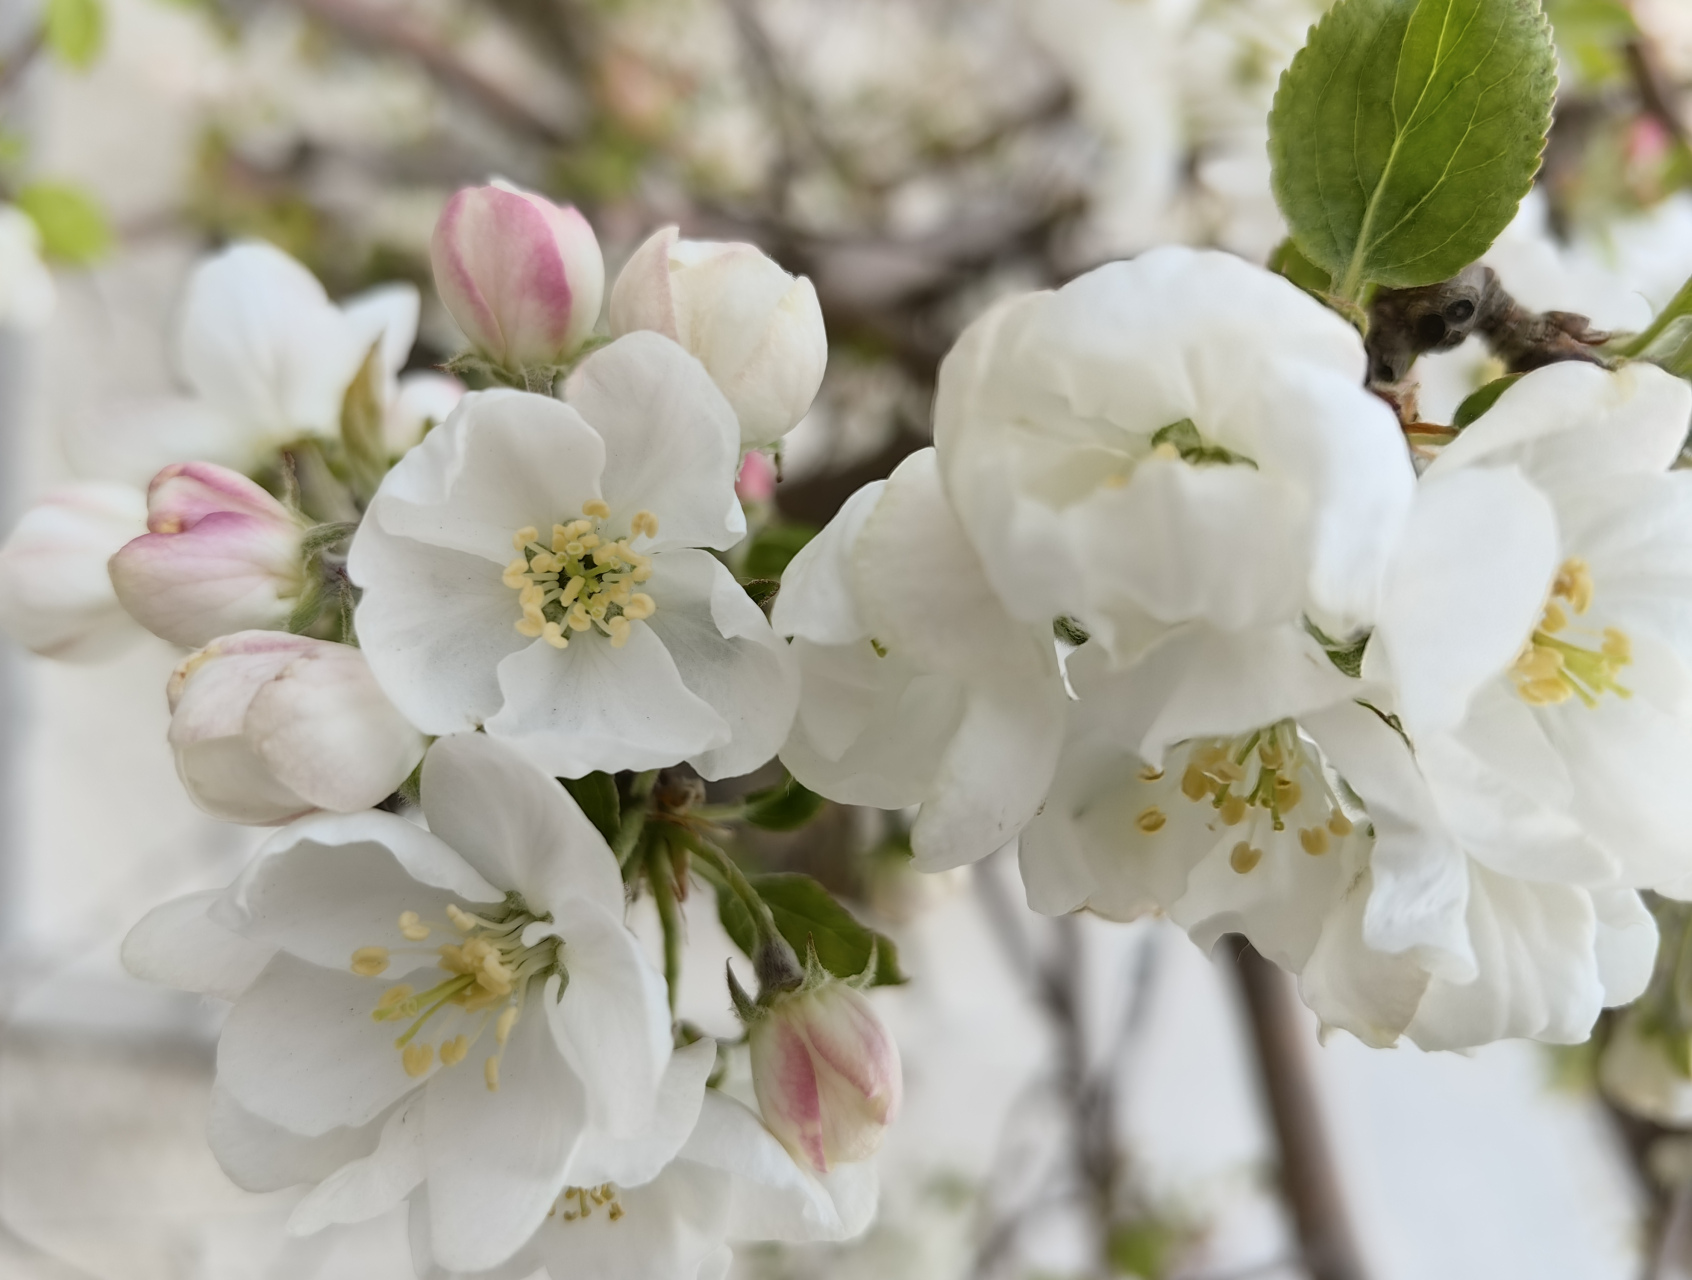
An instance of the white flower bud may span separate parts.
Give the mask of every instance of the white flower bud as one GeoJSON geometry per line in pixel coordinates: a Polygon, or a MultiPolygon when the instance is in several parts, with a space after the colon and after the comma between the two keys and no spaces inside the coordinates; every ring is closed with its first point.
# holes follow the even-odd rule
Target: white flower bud
{"type": "Polygon", "coordinates": [[[613,337],[646,328],[671,337],[702,362],[739,416],[743,450],[773,444],[793,428],[809,409],[823,378],[828,350],[823,318],[814,288],[808,278],[792,276],[751,244],[679,240],[676,227],[666,227],[649,238],[623,268],[612,291],[609,315],[613,337]]]}
{"type": "Polygon", "coordinates": [[[800,1161],[821,1174],[837,1164],[863,1161],[875,1152],[899,1108],[902,1095],[902,1073],[897,1047],[866,997],[842,981],[827,978],[822,985],[778,997],[767,1013],[752,1025],[749,1037],[754,1088],[766,1125],[800,1161]]]}
{"type": "Polygon", "coordinates": [[[0,549],[0,630],[36,654],[68,661],[92,661],[107,657],[143,634],[119,603],[107,571],[107,560],[123,545],[146,530],[145,496],[129,485],[90,482],[71,485],[53,493],[25,514],[0,549]]]}
{"type": "Polygon", "coordinates": [[[181,778],[192,799],[206,811],[229,822],[277,824],[316,809],[350,813],[372,807],[398,788],[423,756],[424,741],[380,691],[361,652],[353,647],[279,632],[249,631],[221,638],[183,661],[172,675],[167,689],[172,715],[169,737],[181,778]]]}

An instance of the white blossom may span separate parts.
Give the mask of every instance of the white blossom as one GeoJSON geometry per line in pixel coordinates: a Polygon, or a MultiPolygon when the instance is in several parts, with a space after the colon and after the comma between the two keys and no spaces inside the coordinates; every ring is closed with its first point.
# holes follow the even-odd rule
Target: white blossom
{"type": "Polygon", "coordinates": [[[125,940],[124,961],[137,974],[235,1000],[219,1041],[212,1147],[230,1174],[252,1190],[317,1182],[295,1212],[295,1230],[366,1219],[425,1193],[431,1255],[448,1271],[483,1271],[507,1261],[541,1226],[567,1186],[586,1138],[634,1139],[654,1128],[672,1052],[664,986],[622,921],[623,887],[614,855],[564,790],[505,746],[482,734],[437,742],[424,763],[421,794],[429,831],[388,813],[310,816],[280,831],[229,889],[171,902],[149,914],[125,940]]]}
{"type": "Polygon", "coordinates": [[[919,868],[937,871],[980,859],[1015,838],[1044,801],[1063,736],[1066,698],[1048,621],[1025,624],[1007,614],[942,491],[933,450],[922,450],[903,461],[890,478],[863,487],[787,567],[771,618],[778,633],[792,636],[803,689],[793,730],[780,756],[803,785],[841,802],[891,809],[922,805],[912,836],[919,868]]]}
{"type": "Polygon", "coordinates": [[[435,735],[480,727],[517,745],[542,768],[559,775],[660,767],[687,760],[710,779],[747,772],[775,754],[791,721],[797,681],[788,649],[723,565],[702,548],[728,549],[744,536],[744,519],[733,490],[740,449],[734,415],[699,363],[666,338],[637,332],[588,357],[570,382],[570,404],[516,390],[475,393],[388,474],[353,542],[348,569],[365,592],[356,615],[361,644],[382,687],[413,723],[435,735]]]}

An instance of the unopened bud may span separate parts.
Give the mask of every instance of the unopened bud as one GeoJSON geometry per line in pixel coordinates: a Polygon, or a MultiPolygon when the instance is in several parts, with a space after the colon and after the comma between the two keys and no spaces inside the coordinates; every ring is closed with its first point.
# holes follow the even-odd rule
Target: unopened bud
{"type": "Polygon", "coordinates": [[[810,280],[791,275],[751,244],[679,240],[676,227],[668,227],[649,238],[624,267],[613,288],[609,309],[612,337],[647,328],[672,338],[701,361],[738,415],[743,450],[772,444],[792,429],[807,412],[821,384],[827,358],[827,341],[822,312],[810,280]]]}
{"type": "Polygon", "coordinates": [[[511,373],[558,365],[581,346],[597,321],[604,293],[604,261],[592,228],[577,210],[496,180],[492,185],[459,190],[448,202],[435,227],[430,252],[437,289],[448,310],[478,352],[511,373]]]}
{"type": "Polygon", "coordinates": [[[766,1125],[800,1161],[821,1174],[837,1164],[864,1160],[875,1152],[898,1110],[902,1094],[902,1075],[897,1047],[865,995],[838,979],[825,978],[820,985],[773,998],[767,1011],[753,1023],[749,1035],[754,1088],[766,1125]]]}

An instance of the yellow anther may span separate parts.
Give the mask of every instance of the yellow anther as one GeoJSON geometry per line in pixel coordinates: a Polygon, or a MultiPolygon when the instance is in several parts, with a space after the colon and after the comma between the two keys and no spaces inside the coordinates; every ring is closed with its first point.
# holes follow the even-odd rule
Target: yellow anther
{"type": "Polygon", "coordinates": [[[1616,628],[1611,627],[1604,630],[1603,634],[1604,640],[1600,651],[1616,665],[1627,665],[1631,663],[1631,641],[1628,635],[1616,628]]]}
{"type": "Polygon", "coordinates": [[[1163,779],[1164,771],[1147,764],[1141,768],[1138,773],[1140,780],[1149,783],[1163,779]]]}
{"type": "Polygon", "coordinates": [[[420,941],[429,937],[430,927],[422,923],[418,913],[411,911],[406,911],[399,916],[399,929],[403,936],[411,941],[420,941]]]}
{"type": "Polygon", "coordinates": [[[566,623],[571,630],[580,632],[590,629],[592,625],[592,620],[586,608],[578,601],[571,609],[566,617],[566,623]]]}
{"type": "Polygon", "coordinates": [[[1584,614],[1589,608],[1593,597],[1594,587],[1589,568],[1586,562],[1579,558],[1569,558],[1560,566],[1552,589],[1552,595],[1568,600],[1576,614],[1584,614]]]}
{"type": "Polygon", "coordinates": [[[1329,835],[1327,829],[1323,827],[1302,828],[1299,832],[1300,843],[1306,853],[1312,856],[1319,856],[1326,853],[1330,846],[1329,835]]]}
{"type": "Polygon", "coordinates": [[[1221,805],[1219,811],[1225,825],[1231,826],[1236,825],[1244,820],[1249,807],[1245,798],[1237,795],[1230,795],[1221,805]]]}
{"type": "Polygon", "coordinates": [[[1266,738],[1258,745],[1258,755],[1263,765],[1272,769],[1279,769],[1284,762],[1284,754],[1278,742],[1272,738],[1266,738]]]}
{"type": "Polygon", "coordinates": [[[650,511],[644,509],[636,512],[630,523],[631,535],[640,536],[656,537],[659,529],[659,523],[657,517],[650,511]]]}
{"type": "Polygon", "coordinates": [[[499,1061],[497,1057],[489,1057],[484,1064],[484,1078],[487,1090],[491,1092],[497,1092],[499,1088],[499,1061]]]}
{"type": "Polygon", "coordinates": [[[1297,807],[1302,797],[1302,786],[1295,780],[1288,777],[1278,777],[1275,784],[1275,800],[1278,809],[1287,810],[1297,807]]]}
{"type": "Polygon", "coordinates": [[[476,927],[476,920],[455,904],[449,903],[446,907],[446,913],[453,926],[462,932],[468,933],[476,927]]]}
{"type": "Polygon", "coordinates": [[[1153,834],[1161,830],[1166,824],[1167,820],[1166,816],[1160,808],[1154,805],[1140,812],[1135,819],[1135,824],[1139,830],[1147,834],[1153,834]]]}
{"type": "Polygon", "coordinates": [[[1234,846],[1230,854],[1229,863],[1232,870],[1241,875],[1249,873],[1260,862],[1263,855],[1262,850],[1242,840],[1234,846]]]}
{"type": "Polygon", "coordinates": [[[1549,633],[1555,633],[1564,629],[1568,624],[1568,617],[1563,608],[1554,601],[1548,601],[1544,609],[1540,624],[1540,629],[1549,633]]]}
{"type": "Polygon", "coordinates": [[[389,952],[387,948],[379,946],[366,946],[353,951],[351,961],[351,971],[359,976],[366,977],[375,977],[387,970],[389,963],[389,952]]]}
{"type": "Polygon", "coordinates": [[[651,597],[645,593],[634,593],[624,606],[624,616],[632,620],[642,620],[652,616],[656,609],[655,603],[651,597]]]}
{"type": "Polygon", "coordinates": [[[544,627],[544,623],[525,616],[514,624],[514,628],[519,634],[529,638],[536,638],[540,636],[544,627]]]}
{"type": "Polygon", "coordinates": [[[533,526],[527,526],[515,532],[512,539],[514,549],[521,552],[538,539],[539,535],[538,529],[533,526]]]}
{"type": "Polygon", "coordinates": [[[415,1078],[420,1077],[429,1071],[434,1059],[434,1048],[430,1043],[414,1042],[404,1048],[401,1055],[403,1067],[409,1077],[415,1078]]]}
{"type": "Polygon", "coordinates": [[[1336,837],[1342,838],[1348,836],[1354,830],[1354,825],[1348,817],[1340,810],[1336,808],[1331,813],[1327,823],[1327,829],[1336,837]]]}
{"type": "Polygon", "coordinates": [[[1189,764],[1183,773],[1180,788],[1184,796],[1194,802],[1202,800],[1210,791],[1210,781],[1196,764],[1189,764]]]}
{"type": "Polygon", "coordinates": [[[460,1034],[442,1043],[440,1047],[440,1059],[443,1066],[452,1066],[463,1060],[467,1054],[469,1047],[469,1041],[465,1035],[460,1034]]]}
{"type": "Polygon", "coordinates": [[[560,604],[567,606],[577,598],[586,584],[586,579],[579,577],[572,577],[562,590],[560,597],[560,604]]]}
{"type": "Polygon", "coordinates": [[[599,547],[601,541],[598,535],[593,533],[589,533],[582,536],[579,541],[580,546],[587,551],[592,551],[599,547]]]}
{"type": "Polygon", "coordinates": [[[1155,446],[1152,450],[1150,456],[1162,460],[1179,460],[1181,455],[1176,446],[1168,441],[1164,441],[1155,446]]]}
{"type": "Polygon", "coordinates": [[[630,580],[637,584],[642,584],[649,580],[652,575],[652,568],[650,562],[636,565],[630,574],[630,580]]]}
{"type": "Polygon", "coordinates": [[[621,616],[610,620],[607,624],[611,646],[615,649],[620,649],[626,645],[631,633],[631,627],[628,618],[621,616]]]}
{"type": "Polygon", "coordinates": [[[592,518],[604,519],[609,517],[611,510],[608,504],[603,499],[591,499],[583,504],[582,510],[585,515],[592,518]]]}
{"type": "Polygon", "coordinates": [[[512,1031],[518,1020],[519,1012],[518,1008],[514,1005],[501,1012],[495,1024],[495,1034],[496,1042],[502,1047],[506,1044],[512,1031]]]}
{"type": "Polygon", "coordinates": [[[608,1216],[610,1220],[614,1222],[619,1220],[624,1216],[626,1212],[620,1202],[616,1202],[611,1205],[608,1210],[608,1216]]]}
{"type": "Polygon", "coordinates": [[[510,562],[504,571],[502,578],[503,583],[506,587],[520,591],[528,582],[527,576],[529,567],[525,559],[520,558],[510,562]]]}
{"type": "Polygon", "coordinates": [[[405,984],[398,984],[385,990],[378,999],[377,1006],[378,1010],[390,1009],[406,1000],[414,993],[413,988],[405,984]]]}
{"type": "Polygon", "coordinates": [[[587,548],[579,538],[570,540],[564,547],[564,553],[573,558],[578,558],[585,555],[587,548]]]}
{"type": "Polygon", "coordinates": [[[561,650],[568,647],[569,641],[563,633],[562,627],[557,622],[547,622],[542,629],[541,637],[551,646],[561,650]]]}

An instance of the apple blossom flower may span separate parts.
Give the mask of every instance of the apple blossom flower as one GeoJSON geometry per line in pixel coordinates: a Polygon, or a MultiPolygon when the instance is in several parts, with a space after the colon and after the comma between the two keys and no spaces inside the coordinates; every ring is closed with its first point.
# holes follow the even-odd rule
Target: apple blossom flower
{"type": "Polygon", "coordinates": [[[200,263],[190,277],[175,342],[180,373],[192,395],[110,415],[70,442],[74,460],[84,473],[143,481],[171,463],[200,459],[250,473],[266,463],[279,448],[301,438],[334,436],[339,430],[345,393],[374,347],[388,386],[408,355],[417,326],[419,299],[410,285],[386,285],[337,307],[307,268],[270,244],[254,241],[237,244],[200,263]]]}
{"type": "Polygon", "coordinates": [[[118,601],[106,565],[112,554],[146,529],[146,496],[128,485],[104,482],[83,482],[56,490],[24,514],[0,548],[0,629],[34,653],[69,661],[93,661],[110,656],[144,634],[118,601]]]}
{"type": "Polygon", "coordinates": [[[775,997],[748,1029],[753,1082],[764,1121],[785,1146],[819,1175],[836,1166],[863,1161],[875,1152],[898,1111],[902,1095],[902,1075],[897,1047],[867,998],[845,982],[829,977],[775,997]]]}
{"type": "Polygon", "coordinates": [[[298,1229],[377,1216],[411,1197],[425,1197],[429,1254],[445,1272],[482,1272],[506,1262],[540,1229],[573,1177],[584,1138],[636,1139],[654,1129],[671,1060],[670,1024],[663,984],[623,922],[623,888],[615,857],[567,793],[508,747],[482,734],[436,742],[423,765],[422,803],[429,830],[384,812],[310,816],[278,832],[228,890],[165,904],[140,921],[124,943],[124,961],[136,974],[235,999],[219,1043],[212,1139],[218,1158],[252,1185],[320,1184],[299,1206],[298,1229]]]}
{"type": "MultiPolygon", "coordinates": [[[[729,1267],[731,1241],[774,1240],[794,1243],[843,1240],[862,1233],[876,1208],[877,1178],[873,1164],[846,1165],[820,1176],[799,1165],[749,1108],[714,1088],[701,1088],[716,1059],[715,1042],[704,1040],[676,1051],[663,1084],[654,1125],[636,1139],[615,1142],[589,1131],[572,1157],[567,1186],[543,1224],[507,1265],[485,1277],[545,1275],[560,1280],[590,1275],[608,1280],[719,1280],[729,1267]]],[[[436,1264],[429,1235],[425,1195],[411,1199],[412,1257],[422,1280],[472,1280],[436,1264]]]]}
{"type": "Polygon", "coordinates": [[[680,240],[674,226],[660,229],[639,248],[620,273],[612,290],[609,313],[613,337],[646,328],[672,338],[700,360],[737,412],[743,450],[774,444],[805,416],[822,382],[828,351],[823,315],[810,280],[791,275],[751,244],[680,240]]]}
{"type": "Polygon", "coordinates": [[[922,805],[911,836],[919,869],[943,870],[977,860],[1015,839],[1044,801],[1063,739],[1067,700],[1048,621],[1029,624],[1007,614],[941,489],[933,449],[907,457],[888,479],[861,488],[787,567],[771,618],[777,633],[790,636],[801,674],[800,708],[780,758],[803,785],[838,802],[892,809],[922,805]]]}
{"type": "Polygon", "coordinates": [[[487,186],[461,189],[451,197],[437,222],[430,247],[436,287],[445,305],[475,349],[495,364],[511,372],[551,370],[568,359],[588,338],[598,318],[604,294],[604,261],[591,225],[573,206],[562,206],[500,180],[487,186]]]}
{"type": "Polygon", "coordinates": [[[1685,832],[1692,827],[1692,713],[1686,701],[1692,678],[1692,476],[1671,471],[1692,417],[1692,388],[1653,366],[1634,363],[1613,373],[1591,365],[1557,364],[1526,375],[1437,457],[1425,471],[1364,660],[1364,675],[1393,686],[1394,702],[1441,815],[1471,855],[1501,874],[1573,884],[1659,886],[1689,875],[1685,832]]]}
{"type": "Polygon", "coordinates": [[[483,727],[555,775],[661,767],[686,759],[708,779],[745,773],[775,754],[791,721],[798,681],[788,649],[723,565],[702,548],[728,549],[745,534],[733,487],[740,452],[733,414],[700,365],[667,338],[639,332],[590,355],[570,380],[570,403],[510,389],[473,393],[387,475],[351,545],[348,571],[364,592],[356,617],[361,644],[377,680],[410,721],[433,735],[483,727]]]}
{"type": "MultiPolygon", "coordinates": [[[[1366,353],[1353,327],[1290,283],[1224,253],[1164,248],[1089,272],[1060,289],[1010,298],[970,325],[940,368],[935,437],[944,487],[995,591],[1013,616],[1033,624],[1071,617],[1123,666],[1161,645],[1196,656],[1215,705],[1261,703],[1265,691],[1251,686],[1253,653],[1285,651],[1300,641],[1307,618],[1333,637],[1347,637],[1373,619],[1385,566],[1414,491],[1414,475],[1394,413],[1363,389],[1366,353]],[[1219,665],[1197,655],[1220,645],[1240,659],[1219,665]]],[[[1290,691],[1290,705],[1244,711],[1230,733],[1292,715],[1308,691],[1290,691]]],[[[1162,744],[1189,736],[1171,724],[1162,744]]]]}
{"type": "Polygon", "coordinates": [[[57,294],[52,275],[41,256],[41,237],[35,222],[21,210],[10,204],[0,204],[0,328],[26,332],[41,329],[50,318],[55,307],[57,294]]]}
{"type": "Polygon", "coordinates": [[[361,652],[350,646],[273,631],[246,631],[219,638],[178,664],[166,689],[172,716],[168,737],[184,787],[197,805],[223,820],[261,825],[279,823],[318,809],[349,813],[375,805],[395,791],[422,759],[425,741],[396,711],[377,685],[361,652]]]}
{"type": "Polygon", "coordinates": [[[148,532],[123,546],[110,560],[111,581],[128,614],[159,636],[185,646],[199,646],[235,631],[281,626],[305,587],[301,547],[305,523],[259,486],[240,474],[210,463],[180,463],[161,470],[148,489],[148,532]]]}

